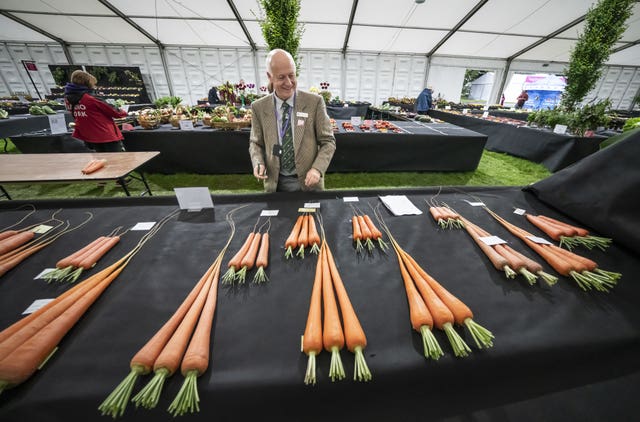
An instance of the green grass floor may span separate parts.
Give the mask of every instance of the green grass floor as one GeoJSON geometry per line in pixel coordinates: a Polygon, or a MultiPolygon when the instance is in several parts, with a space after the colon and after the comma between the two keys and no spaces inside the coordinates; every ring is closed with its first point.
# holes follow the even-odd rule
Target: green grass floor
{"type": "MultiPolygon", "coordinates": [[[[435,186],[523,186],[545,178],[552,174],[541,165],[504,154],[484,151],[477,169],[471,172],[424,172],[356,173],[330,173],[326,175],[325,186],[326,190],[359,189],[380,189],[435,186]]],[[[168,175],[162,174],[145,174],[154,196],[174,195],[173,189],[177,187],[208,187],[212,194],[237,194],[263,192],[262,184],[256,181],[248,170],[248,174],[224,175],[177,174],[168,175]]],[[[108,182],[103,187],[94,182],[72,183],[8,184],[2,185],[15,200],[62,198],[121,197],[126,196],[122,188],[114,182],[108,182]]],[[[139,196],[144,189],[142,182],[133,179],[128,186],[132,196],[139,196]]]]}

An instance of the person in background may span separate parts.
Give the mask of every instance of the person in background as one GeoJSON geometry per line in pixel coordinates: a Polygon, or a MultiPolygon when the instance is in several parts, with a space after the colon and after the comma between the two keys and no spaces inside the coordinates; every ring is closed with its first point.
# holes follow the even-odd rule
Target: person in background
{"type": "Polygon", "coordinates": [[[419,114],[427,114],[428,110],[432,107],[433,100],[432,95],[433,90],[431,86],[424,88],[417,98],[416,103],[416,112],[419,114]]]}
{"type": "Polygon", "coordinates": [[[124,138],[120,130],[112,119],[127,117],[127,112],[116,108],[109,104],[96,98],[92,95],[97,83],[96,78],[89,73],[81,70],[77,70],[72,73],[70,82],[65,85],[65,105],[67,110],[73,114],[75,125],[72,137],[83,141],[88,148],[97,152],[120,152],[125,150],[122,142],[124,138]]]}
{"type": "Polygon", "coordinates": [[[517,100],[515,108],[518,109],[522,109],[525,103],[529,98],[527,91],[528,90],[523,90],[519,96],[518,95],[517,100]]]}
{"type": "Polygon", "coordinates": [[[219,104],[220,100],[218,96],[218,91],[216,86],[212,86],[208,93],[208,102],[210,105],[219,104]]]}
{"type": "Polygon", "coordinates": [[[504,106],[505,97],[504,92],[501,96],[500,102],[500,106],[504,106]]]}
{"type": "Polygon", "coordinates": [[[297,90],[296,65],[290,53],[281,49],[274,49],[268,53],[266,60],[267,76],[274,92],[251,103],[252,121],[249,150],[254,176],[263,181],[266,192],[285,191],[308,191],[324,189],[324,175],[334,154],[336,146],[335,139],[323,99],[320,95],[297,90]]]}

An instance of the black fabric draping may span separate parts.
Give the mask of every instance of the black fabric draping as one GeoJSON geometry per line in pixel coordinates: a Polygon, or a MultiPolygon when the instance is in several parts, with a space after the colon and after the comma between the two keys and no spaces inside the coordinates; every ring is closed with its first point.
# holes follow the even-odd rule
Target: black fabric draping
{"type": "Polygon", "coordinates": [[[640,254],[640,169],[637,164],[640,153],[640,132],[632,136],[614,144],[551,176],[526,188],[532,192],[542,201],[584,225],[595,230],[609,232],[616,242],[626,246],[640,254]]]}
{"type": "MultiPolygon", "coordinates": [[[[236,233],[224,258],[225,264],[241,245],[263,209],[279,210],[279,216],[271,218],[271,255],[267,273],[271,281],[263,285],[221,286],[213,329],[210,367],[197,381],[201,400],[198,418],[222,421],[261,419],[325,421],[329,412],[342,420],[469,420],[476,416],[522,421],[595,419],[634,420],[638,409],[634,393],[640,388],[640,285],[633,280],[640,269],[640,258],[614,243],[608,251],[579,251],[604,269],[621,272],[624,276],[610,293],[584,292],[564,277],[555,286],[529,285],[520,279],[508,280],[492,266],[463,230],[439,230],[427,213],[426,201],[438,193],[438,188],[408,190],[214,196],[214,213],[182,213],[151,239],[60,344],[60,350],[29,381],[0,395],[0,418],[4,421],[35,420],[66,421],[72,416],[84,420],[99,420],[98,405],[129,372],[129,360],[171,315],[223,247],[230,231],[224,215],[241,205],[249,205],[235,212],[236,233]],[[475,320],[495,334],[494,348],[479,351],[466,332],[463,336],[474,351],[468,358],[455,358],[443,332],[434,333],[446,354],[438,361],[425,361],[420,337],[410,326],[407,303],[396,257],[392,252],[357,256],[350,239],[352,208],[340,198],[359,195],[358,208],[369,213],[379,202],[375,194],[406,194],[424,215],[393,217],[382,207],[381,212],[395,238],[432,276],[472,308],[475,320]],[[300,352],[300,338],[305,326],[316,261],[315,256],[285,260],[282,246],[295,221],[298,208],[309,202],[319,202],[327,239],[368,340],[365,355],[374,379],[365,384],[352,381],[353,355],[345,349],[341,353],[348,379],[332,383],[328,377],[330,355],[324,351],[317,359],[317,386],[303,385],[307,357],[300,352]]],[[[59,217],[78,223],[88,210],[95,215],[91,223],[53,243],[2,277],[0,285],[0,328],[10,325],[36,299],[55,297],[70,286],[33,279],[42,269],[53,266],[57,260],[118,226],[128,228],[141,221],[156,221],[177,207],[174,197],[94,200],[34,201],[38,211],[29,221],[42,220],[61,207],[59,217]]],[[[535,257],[479,207],[471,207],[465,200],[480,200],[504,217],[536,233],[523,217],[511,213],[514,207],[554,217],[563,217],[530,193],[516,188],[444,188],[437,197],[486,230],[509,241],[516,249],[535,257]]],[[[129,405],[122,421],[174,421],[166,410],[184,380],[178,373],[167,380],[157,409],[149,411],[129,405]]],[[[87,276],[115,261],[139,240],[143,233],[131,231],[87,276]]],[[[21,202],[0,203],[0,227],[13,223],[26,213],[14,209],[21,202]]],[[[134,388],[134,395],[151,377],[143,375],[134,388]]],[[[594,200],[591,211],[599,211],[594,200]]]]}
{"type": "MultiPolygon", "coordinates": [[[[407,133],[370,133],[364,132],[346,133],[342,127],[342,121],[337,121],[339,132],[335,133],[337,149],[327,172],[444,171],[471,171],[477,168],[487,136],[446,123],[421,124],[416,122],[394,122],[407,133]]],[[[133,131],[123,131],[126,151],[161,151],[160,155],[142,167],[142,171],[156,173],[170,173],[183,172],[209,174],[245,174],[251,165],[248,152],[249,130],[231,131],[215,130],[209,127],[198,126],[191,130],[174,129],[170,124],[150,131],[139,128],[133,131]]],[[[76,152],[75,140],[67,135],[56,136],[35,134],[15,137],[13,142],[22,153],[66,152],[76,152]]]]}
{"type": "Polygon", "coordinates": [[[41,153],[58,153],[91,152],[84,142],[71,136],[71,133],[57,134],[53,135],[39,132],[34,133],[28,133],[12,137],[11,140],[19,151],[24,154],[41,153]]]}
{"type": "Polygon", "coordinates": [[[607,138],[598,136],[589,138],[557,134],[551,131],[532,128],[523,126],[519,127],[507,124],[499,123],[462,115],[458,115],[437,110],[430,110],[429,114],[434,117],[471,130],[488,135],[488,139],[484,149],[491,151],[502,152],[543,164],[550,171],[554,172],[576,162],[597,151],[600,143],[607,138]]]}
{"type": "Polygon", "coordinates": [[[353,105],[349,104],[347,107],[335,105],[327,105],[327,113],[331,118],[338,119],[349,119],[352,117],[365,117],[370,104],[366,103],[367,104],[361,104],[353,105]]]}
{"type": "MultiPolygon", "coordinates": [[[[50,126],[48,117],[45,115],[12,115],[7,119],[0,119],[0,138],[12,137],[13,136],[36,131],[50,132],[50,126]]],[[[63,111],[59,111],[56,113],[63,113],[67,124],[73,121],[73,117],[70,113],[63,111]]]]}

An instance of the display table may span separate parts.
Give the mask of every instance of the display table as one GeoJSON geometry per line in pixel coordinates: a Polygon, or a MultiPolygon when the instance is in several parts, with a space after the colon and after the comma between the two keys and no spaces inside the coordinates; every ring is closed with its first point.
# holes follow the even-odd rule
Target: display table
{"type": "MultiPolygon", "coordinates": [[[[130,197],[130,193],[124,181],[125,177],[161,153],[156,151],[146,152],[83,153],[73,154],[12,154],[0,155],[0,184],[7,183],[77,182],[119,180],[126,194],[130,197]],[[82,174],[81,169],[93,159],[103,159],[107,160],[105,167],[91,174],[82,174]]],[[[141,181],[145,184],[146,192],[152,195],[143,173],[139,172],[141,181]]]]}
{"type": "MultiPolygon", "coordinates": [[[[487,136],[445,123],[422,124],[415,122],[393,122],[403,129],[403,133],[366,133],[362,132],[348,133],[341,129],[341,121],[337,121],[340,130],[336,135],[337,149],[327,172],[444,171],[471,171],[477,168],[487,136]]],[[[248,150],[250,129],[234,130],[227,131],[198,126],[191,130],[176,129],[169,125],[162,125],[159,129],[147,130],[138,127],[133,131],[123,131],[126,151],[161,151],[161,156],[143,167],[144,171],[156,173],[171,173],[182,172],[208,174],[246,174],[251,167],[248,150]]],[[[26,135],[13,137],[12,141],[21,152],[33,153],[44,152],[71,152],[75,148],[84,148],[67,135],[24,134],[26,135]]]]}
{"type": "MultiPolygon", "coordinates": [[[[215,213],[184,213],[169,222],[142,249],[63,340],[47,364],[25,383],[0,395],[0,421],[30,421],[107,420],[96,408],[129,372],[129,360],[168,319],[227,242],[230,229],[224,217],[239,206],[248,205],[234,213],[236,233],[223,260],[225,265],[254,227],[262,209],[280,210],[277,217],[271,217],[270,281],[263,285],[220,286],[212,334],[210,368],[197,380],[200,399],[199,419],[216,421],[273,420],[327,421],[327,411],[336,412],[339,420],[386,420],[390,421],[467,420],[559,421],[564,420],[634,420],[637,415],[637,393],[640,388],[640,285],[633,279],[640,271],[640,256],[614,244],[607,252],[580,251],[606,269],[624,274],[611,293],[584,292],[564,277],[555,286],[529,285],[520,278],[509,280],[496,271],[464,231],[438,229],[427,212],[425,201],[434,197],[449,204],[473,222],[509,241],[516,249],[535,257],[481,209],[467,205],[466,199],[481,200],[500,215],[529,229],[524,218],[512,213],[514,207],[555,217],[561,215],[518,188],[477,188],[460,190],[431,188],[422,190],[370,192],[335,191],[313,194],[273,194],[214,196],[215,213]],[[419,335],[410,326],[406,296],[394,252],[357,256],[350,238],[352,207],[341,198],[359,196],[358,208],[373,215],[370,207],[380,204],[375,194],[405,194],[425,215],[393,217],[382,207],[380,211],[397,241],[437,280],[472,308],[475,320],[495,334],[494,348],[479,350],[462,328],[455,328],[468,342],[473,352],[468,358],[455,358],[443,332],[434,333],[446,355],[436,361],[425,360],[419,335]],[[298,208],[309,202],[319,202],[328,242],[349,295],[369,341],[364,355],[374,378],[368,383],[353,382],[353,355],[345,349],[341,353],[347,379],[333,382],[328,377],[330,354],[323,351],[317,358],[317,386],[303,385],[307,357],[300,352],[300,339],[305,327],[316,262],[315,255],[285,260],[282,246],[295,221],[298,208]]],[[[77,224],[90,211],[94,217],[90,224],[58,240],[3,276],[0,283],[0,328],[10,326],[34,300],[55,297],[71,286],[32,279],[46,267],[118,226],[129,228],[141,221],[157,221],[178,207],[174,197],[60,201],[29,201],[39,210],[24,223],[43,220],[61,207],[58,217],[77,224]]],[[[129,405],[121,421],[176,421],[166,410],[184,381],[178,373],[166,381],[157,409],[147,410],[129,405]]],[[[88,276],[119,259],[136,244],[144,232],[129,231],[88,276]]],[[[20,203],[0,203],[0,226],[12,225],[27,213],[15,209],[20,203]]],[[[135,395],[151,378],[142,375],[132,391],[135,395]]]]}
{"type": "Polygon", "coordinates": [[[549,170],[554,172],[570,165],[595,152],[599,149],[599,144],[607,138],[596,136],[590,138],[556,134],[549,130],[545,130],[523,126],[517,126],[490,121],[479,118],[446,112],[438,110],[430,110],[429,115],[442,120],[488,135],[488,139],[485,148],[490,151],[501,152],[523,158],[543,165],[549,170]]]}
{"type": "Polygon", "coordinates": [[[326,106],[329,117],[336,119],[349,119],[352,117],[356,117],[358,116],[363,118],[367,115],[367,111],[370,105],[369,103],[364,103],[360,104],[347,104],[347,106],[341,105],[332,105],[330,104],[326,106]]]}
{"type": "MultiPolygon", "coordinates": [[[[32,115],[26,114],[24,115],[10,115],[8,119],[0,119],[0,139],[2,139],[25,133],[39,131],[48,131],[50,127],[49,120],[47,115],[32,115]]],[[[73,116],[69,113],[64,111],[60,111],[57,113],[63,113],[67,124],[73,121],[73,116]]],[[[6,145],[2,148],[6,148],[6,145]]]]}

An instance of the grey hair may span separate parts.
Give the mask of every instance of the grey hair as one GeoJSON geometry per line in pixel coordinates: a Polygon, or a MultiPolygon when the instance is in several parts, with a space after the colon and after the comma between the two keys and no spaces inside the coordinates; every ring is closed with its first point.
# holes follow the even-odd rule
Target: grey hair
{"type": "Polygon", "coordinates": [[[281,53],[285,54],[285,55],[293,65],[295,71],[296,69],[296,65],[294,60],[291,54],[285,50],[281,49],[273,49],[267,54],[266,59],[266,68],[268,73],[271,73],[271,63],[273,56],[277,53],[281,53]]]}

